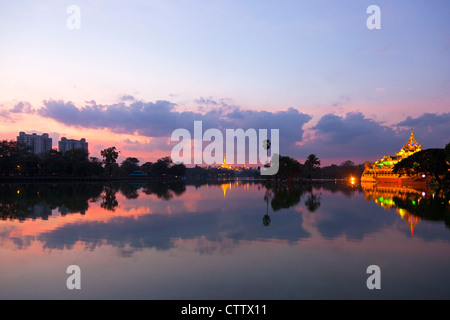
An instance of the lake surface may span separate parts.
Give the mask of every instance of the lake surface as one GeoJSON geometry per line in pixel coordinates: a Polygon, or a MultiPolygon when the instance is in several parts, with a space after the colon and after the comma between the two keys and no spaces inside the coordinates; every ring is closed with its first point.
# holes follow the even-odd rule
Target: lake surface
{"type": "Polygon", "coordinates": [[[450,299],[450,203],[448,195],[432,194],[431,191],[355,185],[335,181],[300,185],[265,185],[259,182],[241,180],[191,184],[178,183],[62,184],[0,184],[0,299],[259,299],[291,300],[296,299],[450,299]],[[79,265],[81,289],[68,290],[66,282],[71,274],[65,272],[70,265],[79,265]],[[369,290],[367,268],[372,265],[379,265],[381,289],[369,290]]]}

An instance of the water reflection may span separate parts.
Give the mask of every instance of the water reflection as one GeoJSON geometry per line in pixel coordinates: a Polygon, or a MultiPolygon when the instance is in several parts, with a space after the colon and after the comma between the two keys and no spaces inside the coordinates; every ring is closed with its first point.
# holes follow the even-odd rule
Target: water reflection
{"type": "MultiPolygon", "coordinates": [[[[332,181],[319,183],[291,184],[236,180],[232,181],[211,181],[151,183],[59,184],[0,185],[0,259],[11,272],[0,277],[0,287],[5,288],[3,295],[10,297],[11,292],[23,293],[10,278],[19,279],[27,265],[33,273],[38,260],[46,260],[46,267],[35,270],[49,270],[49,279],[61,272],[61,266],[76,263],[92,269],[84,274],[94,274],[104,286],[91,295],[98,298],[112,293],[129,298],[134,288],[145,298],[185,297],[189,291],[189,298],[262,298],[341,297],[342,290],[348,290],[348,297],[358,297],[369,294],[365,286],[366,266],[379,263],[390,279],[383,280],[387,285],[399,281],[399,286],[408,285],[397,297],[410,293],[410,278],[405,279],[405,270],[416,279],[424,279],[423,270],[429,270],[431,284],[442,288],[432,292],[439,297],[449,297],[445,291],[450,281],[447,270],[450,266],[448,250],[450,244],[448,195],[406,191],[363,186],[332,181]],[[413,238],[408,225],[402,219],[408,216],[417,220],[413,238]],[[107,286],[115,284],[119,277],[127,280],[113,290],[107,286]]],[[[87,289],[81,294],[91,294],[87,289]]]]}
{"type": "Polygon", "coordinates": [[[124,182],[122,183],[94,184],[19,184],[6,184],[0,185],[0,219],[4,220],[11,219],[16,219],[20,221],[39,218],[45,220],[52,215],[52,210],[56,209],[63,216],[70,213],[79,213],[84,215],[89,208],[89,203],[93,203],[101,199],[102,201],[100,205],[104,210],[114,212],[119,205],[117,197],[118,193],[122,194],[127,200],[138,199],[141,192],[147,195],[156,195],[159,199],[169,200],[176,196],[180,196],[186,189],[185,183],[142,183],[124,182]]]}
{"type": "Polygon", "coordinates": [[[321,194],[315,194],[313,191],[313,187],[309,188],[309,194],[307,200],[305,201],[305,205],[310,212],[314,212],[319,208],[321,204],[320,199],[321,201],[321,194]]]}
{"type": "Polygon", "coordinates": [[[186,190],[186,184],[183,182],[155,182],[153,183],[148,183],[143,186],[143,192],[147,195],[156,195],[159,199],[170,200],[175,197],[181,196],[186,190]]]}
{"type": "Polygon", "coordinates": [[[104,194],[102,198],[102,202],[100,205],[103,209],[114,212],[118,205],[119,204],[116,197],[116,194],[118,190],[111,185],[106,185],[104,188],[104,194]]]}
{"type": "Polygon", "coordinates": [[[291,184],[279,183],[281,184],[273,183],[267,183],[264,185],[266,189],[271,191],[272,196],[271,201],[271,206],[274,211],[279,211],[283,209],[288,209],[293,207],[300,203],[301,197],[306,189],[304,185],[298,184],[291,184]]]}
{"type": "Polygon", "coordinates": [[[264,196],[264,200],[266,203],[266,212],[263,218],[263,226],[269,226],[271,221],[269,213],[269,204],[270,202],[271,208],[274,212],[295,207],[301,202],[301,198],[304,193],[308,191],[308,196],[304,206],[311,212],[316,211],[320,206],[320,194],[315,194],[311,184],[286,183],[266,182],[262,184],[266,190],[264,196]]]}
{"type": "Polygon", "coordinates": [[[268,188],[267,187],[264,197],[265,202],[266,200],[266,212],[263,218],[263,225],[265,226],[269,226],[271,221],[271,220],[268,209],[270,200],[272,196],[272,190],[268,188]]]}
{"type": "Polygon", "coordinates": [[[59,213],[63,216],[70,213],[78,213],[85,214],[89,207],[88,201],[96,201],[100,196],[103,189],[103,185],[88,184],[90,185],[72,184],[26,184],[22,185],[0,185],[0,217],[2,220],[11,219],[16,219],[20,221],[27,219],[35,219],[40,218],[46,220],[50,216],[53,209],[58,209],[59,213]]]}
{"type": "Polygon", "coordinates": [[[443,221],[448,229],[450,226],[450,200],[449,193],[441,190],[437,192],[427,189],[417,189],[404,187],[400,187],[386,184],[381,184],[363,183],[361,186],[365,194],[365,199],[369,202],[373,202],[382,207],[396,212],[409,226],[412,236],[414,232],[414,229],[421,219],[431,221],[443,221]]]}
{"type": "Polygon", "coordinates": [[[365,184],[358,186],[353,183],[344,183],[330,182],[315,184],[308,183],[304,184],[271,183],[263,181],[238,181],[216,182],[207,181],[190,184],[183,182],[153,182],[149,183],[133,182],[98,184],[6,184],[0,185],[0,219],[5,220],[48,219],[55,210],[62,216],[78,213],[84,215],[88,212],[90,203],[99,202],[99,206],[106,211],[115,212],[120,205],[119,194],[127,200],[138,200],[142,196],[154,196],[158,199],[169,202],[176,198],[182,197],[189,187],[194,185],[196,189],[221,188],[223,195],[222,199],[215,199],[226,204],[232,190],[239,190],[242,197],[237,198],[234,192],[232,201],[245,201],[245,194],[260,193],[265,205],[263,220],[263,226],[269,226],[272,220],[270,211],[274,213],[298,207],[302,204],[302,197],[304,207],[311,213],[318,212],[324,199],[322,193],[333,194],[338,193],[350,198],[357,194],[363,193],[366,201],[375,203],[382,208],[391,210],[407,221],[413,231],[414,227],[421,219],[432,221],[442,221],[450,228],[449,214],[450,208],[449,194],[442,191],[436,193],[429,190],[420,190],[379,185],[365,184]],[[253,186],[258,189],[250,190],[253,186]]]}

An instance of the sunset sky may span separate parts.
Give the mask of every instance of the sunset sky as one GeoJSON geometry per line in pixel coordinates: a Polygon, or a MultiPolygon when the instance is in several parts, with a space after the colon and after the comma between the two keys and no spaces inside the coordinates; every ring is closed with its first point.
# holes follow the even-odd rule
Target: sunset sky
{"type": "Polygon", "coordinates": [[[60,138],[87,139],[91,155],[99,157],[100,150],[115,145],[121,152],[121,157],[136,156],[143,162],[169,155],[174,145],[169,139],[174,129],[181,128],[192,130],[194,120],[202,120],[205,128],[280,129],[280,151],[303,162],[310,153],[315,153],[325,165],[350,160],[359,163],[397,152],[408,139],[411,127],[423,148],[443,148],[450,140],[450,3],[446,0],[347,1],[317,0],[293,1],[240,0],[76,1],[0,1],[0,139],[15,139],[20,131],[51,134],[55,149],[60,138]],[[369,30],[365,23],[371,15],[365,11],[373,3],[381,8],[381,30],[369,30]],[[80,29],[69,29],[66,23],[74,14],[66,10],[72,5],[78,6],[80,29]]]}

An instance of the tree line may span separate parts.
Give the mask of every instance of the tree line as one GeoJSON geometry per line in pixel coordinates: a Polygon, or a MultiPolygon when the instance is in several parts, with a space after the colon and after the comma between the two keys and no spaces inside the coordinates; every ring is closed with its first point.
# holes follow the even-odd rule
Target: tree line
{"type": "Polygon", "coordinates": [[[393,170],[394,173],[411,176],[416,176],[422,174],[432,177],[432,183],[439,189],[450,189],[450,142],[443,149],[437,148],[422,150],[395,164],[393,170]]]}
{"type": "MultiPolygon", "coordinates": [[[[11,140],[2,140],[0,144],[0,176],[59,177],[125,177],[136,172],[140,175],[151,177],[159,177],[176,178],[185,176],[191,178],[204,178],[245,176],[250,177],[259,177],[260,168],[248,168],[239,171],[229,170],[221,168],[203,167],[186,168],[185,164],[175,164],[170,157],[163,157],[154,162],[146,162],[141,165],[139,159],[132,157],[125,158],[121,163],[117,162],[120,152],[114,147],[106,148],[100,152],[102,158],[92,157],[83,149],[75,149],[62,153],[54,150],[35,156],[27,145],[11,140]]],[[[278,162],[279,170],[275,176],[265,176],[266,179],[277,180],[330,179],[345,179],[351,176],[359,178],[364,170],[364,164],[355,165],[350,159],[339,164],[321,167],[321,160],[314,154],[310,154],[302,163],[288,156],[278,155],[278,162]]],[[[450,181],[450,143],[443,149],[429,149],[418,152],[396,164],[393,172],[410,175],[421,173],[430,174],[439,185],[448,185],[450,181]]]]}
{"type": "Polygon", "coordinates": [[[288,180],[292,179],[295,180],[302,179],[306,180],[319,179],[345,179],[351,176],[360,177],[364,169],[364,164],[357,165],[349,160],[343,162],[339,165],[335,164],[328,166],[321,167],[321,160],[314,154],[308,155],[303,164],[295,159],[288,156],[279,155],[278,160],[279,169],[277,174],[269,178],[277,180],[288,180]]]}
{"type": "Polygon", "coordinates": [[[136,171],[140,171],[141,174],[151,177],[176,177],[185,175],[186,167],[182,164],[174,164],[169,156],[159,159],[155,162],[147,162],[141,165],[136,157],[128,157],[119,164],[117,160],[120,152],[114,147],[107,148],[101,151],[102,160],[96,157],[90,157],[87,151],[83,149],[73,149],[62,153],[56,150],[51,150],[43,154],[36,155],[31,152],[31,148],[24,144],[11,140],[4,140],[0,142],[0,176],[55,177],[124,177],[136,171]]]}
{"type": "MultiPolygon", "coordinates": [[[[238,171],[221,168],[203,167],[186,168],[185,164],[175,164],[170,157],[163,157],[154,162],[146,162],[142,164],[136,157],[127,157],[121,163],[117,162],[120,152],[114,146],[105,149],[100,152],[102,158],[92,157],[83,149],[73,149],[62,153],[53,149],[48,152],[36,155],[31,152],[31,148],[26,145],[13,140],[2,140],[0,144],[0,176],[53,177],[125,177],[136,172],[140,175],[151,177],[175,177],[204,178],[245,176],[250,177],[259,177],[260,168],[246,168],[238,171]]],[[[291,179],[340,178],[361,174],[362,165],[356,166],[350,161],[346,161],[339,166],[335,165],[321,168],[321,163],[315,154],[310,154],[303,164],[288,156],[278,156],[279,169],[277,174],[267,178],[279,180],[291,179]]]]}

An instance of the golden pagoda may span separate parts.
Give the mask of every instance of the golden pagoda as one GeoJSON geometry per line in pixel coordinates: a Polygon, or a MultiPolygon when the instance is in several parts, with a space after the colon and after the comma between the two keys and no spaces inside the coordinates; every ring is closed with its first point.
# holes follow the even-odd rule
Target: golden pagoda
{"type": "MultiPolygon", "coordinates": [[[[413,133],[413,129],[411,129],[411,133],[409,138],[403,147],[394,156],[388,155],[378,159],[373,163],[369,161],[365,163],[365,169],[361,177],[361,182],[382,183],[384,182],[401,184],[405,182],[418,182],[421,177],[412,178],[404,177],[400,177],[399,175],[392,172],[395,164],[415,153],[422,150],[421,145],[416,140],[413,133]]],[[[427,180],[423,179],[419,182],[424,182],[427,180]]]]}
{"type": "Polygon", "coordinates": [[[396,153],[396,156],[400,158],[400,160],[410,156],[411,155],[417,152],[422,150],[421,145],[417,142],[415,138],[414,139],[413,129],[411,129],[411,134],[408,140],[401,150],[400,151],[396,153]]]}
{"type": "Polygon", "coordinates": [[[220,167],[220,168],[227,169],[232,169],[231,167],[227,165],[225,156],[224,159],[223,163],[220,167]]]}

